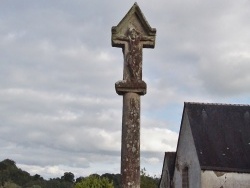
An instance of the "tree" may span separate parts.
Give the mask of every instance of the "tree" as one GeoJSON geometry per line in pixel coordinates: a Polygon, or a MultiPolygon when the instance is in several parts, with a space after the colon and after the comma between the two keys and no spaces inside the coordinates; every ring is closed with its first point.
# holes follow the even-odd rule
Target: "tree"
{"type": "Polygon", "coordinates": [[[1,162],[5,164],[8,166],[12,166],[16,167],[16,165],[15,161],[9,159],[5,159],[5,160],[1,162]]]}
{"type": "Polygon", "coordinates": [[[113,183],[114,182],[109,182],[108,178],[92,175],[90,175],[90,176],[81,180],[80,182],[76,183],[75,187],[73,188],[114,188],[113,183]]]}
{"type": "Polygon", "coordinates": [[[77,183],[83,180],[85,178],[83,177],[80,177],[76,178],[75,184],[76,183],[77,183]]]}
{"type": "Polygon", "coordinates": [[[66,172],[63,174],[65,175],[60,178],[63,180],[69,182],[74,183],[75,179],[74,178],[74,174],[70,172],[66,172]]]}
{"type": "Polygon", "coordinates": [[[156,178],[150,177],[150,176],[146,174],[146,170],[144,167],[141,171],[141,186],[139,187],[144,188],[157,188],[158,186],[158,179],[156,178]]]}
{"type": "Polygon", "coordinates": [[[114,188],[120,188],[121,186],[121,174],[112,174],[106,173],[100,176],[103,177],[110,179],[108,180],[112,182],[113,182],[113,184],[114,188]]]}
{"type": "Polygon", "coordinates": [[[59,178],[54,178],[52,179],[51,179],[46,182],[46,186],[43,187],[45,188],[73,188],[74,184],[68,181],[63,180],[59,178]]]}
{"type": "Polygon", "coordinates": [[[42,178],[39,174],[35,174],[33,177],[34,180],[42,180],[40,181],[44,180],[43,177],[42,178]]]}
{"type": "Polygon", "coordinates": [[[12,182],[5,182],[4,186],[2,187],[5,188],[22,188],[16,184],[12,182]]]}

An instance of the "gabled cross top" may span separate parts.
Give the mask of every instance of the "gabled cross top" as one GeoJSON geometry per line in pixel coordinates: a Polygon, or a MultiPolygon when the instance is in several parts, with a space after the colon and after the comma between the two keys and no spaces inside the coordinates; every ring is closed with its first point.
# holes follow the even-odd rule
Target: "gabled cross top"
{"type": "Polygon", "coordinates": [[[124,65],[123,80],[116,83],[116,90],[118,94],[122,95],[126,92],[135,92],[142,95],[146,94],[146,83],[142,79],[142,48],[154,48],[155,42],[156,29],[150,27],[148,23],[142,13],[136,2],[133,6],[117,26],[112,27],[112,47],[119,47],[123,49],[124,61],[124,65]]]}

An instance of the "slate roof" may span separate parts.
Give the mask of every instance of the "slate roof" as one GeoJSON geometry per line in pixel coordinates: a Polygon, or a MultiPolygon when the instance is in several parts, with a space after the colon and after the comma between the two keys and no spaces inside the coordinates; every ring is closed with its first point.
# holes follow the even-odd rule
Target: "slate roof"
{"type": "MultiPolygon", "coordinates": [[[[161,177],[159,183],[159,188],[161,185],[161,182],[165,180],[170,181],[166,179],[167,178],[163,176],[167,175],[163,172],[166,171],[166,172],[169,176],[170,180],[174,179],[173,178],[175,165],[176,152],[165,152],[164,160],[163,165],[161,177]]],[[[162,184],[166,183],[170,185],[170,182],[165,182],[162,184]]],[[[164,187],[167,185],[165,185],[161,186],[164,187]]]]}
{"type": "Polygon", "coordinates": [[[164,162],[166,159],[166,163],[170,178],[171,179],[173,178],[174,172],[174,168],[175,162],[176,152],[165,152],[165,155],[164,162]]]}
{"type": "Polygon", "coordinates": [[[250,173],[250,105],[238,105],[197,103],[184,103],[184,111],[187,113],[198,157],[200,164],[202,170],[211,170],[241,172],[250,173]]]}

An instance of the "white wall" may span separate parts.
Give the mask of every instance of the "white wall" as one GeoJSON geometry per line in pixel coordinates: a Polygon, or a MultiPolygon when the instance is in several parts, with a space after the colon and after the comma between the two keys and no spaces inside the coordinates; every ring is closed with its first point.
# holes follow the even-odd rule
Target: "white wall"
{"type": "Polygon", "coordinates": [[[184,111],[183,124],[180,133],[179,137],[179,141],[177,151],[177,156],[175,165],[174,180],[174,187],[177,188],[181,188],[182,186],[182,176],[181,172],[184,167],[188,165],[189,171],[189,187],[192,188],[200,188],[201,186],[201,174],[200,167],[194,144],[194,142],[189,122],[187,117],[187,113],[185,112],[184,111]]]}
{"type": "Polygon", "coordinates": [[[223,172],[209,171],[205,170],[207,171],[202,171],[201,176],[201,181],[202,187],[207,188],[221,188],[219,187],[228,188],[249,188],[250,186],[250,174],[240,173],[233,173],[223,172]]]}

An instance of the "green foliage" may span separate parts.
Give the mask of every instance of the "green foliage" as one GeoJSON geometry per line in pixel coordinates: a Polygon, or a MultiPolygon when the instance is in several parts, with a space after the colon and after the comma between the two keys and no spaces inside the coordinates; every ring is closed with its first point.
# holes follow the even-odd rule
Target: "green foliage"
{"type": "Polygon", "coordinates": [[[75,184],[83,180],[85,178],[83,177],[80,177],[76,178],[75,184]]]}
{"type": "Polygon", "coordinates": [[[33,176],[32,177],[29,173],[18,168],[17,167],[15,162],[9,159],[7,159],[1,162],[0,163],[0,188],[23,188],[21,187],[30,188],[73,188],[74,184],[74,174],[70,172],[65,172],[61,179],[59,178],[48,180],[44,180],[41,176],[37,174],[33,176]]]}
{"type": "MultiPolygon", "coordinates": [[[[30,174],[17,168],[15,162],[9,159],[5,159],[4,161],[0,162],[0,184],[1,186],[5,186],[6,183],[12,182],[18,185],[24,186],[23,185],[28,181],[29,181],[30,174]]],[[[11,184],[10,185],[11,187],[11,184]]]]}
{"type": "Polygon", "coordinates": [[[46,185],[42,188],[73,188],[74,184],[70,182],[63,180],[59,178],[53,178],[46,182],[46,185]]]}
{"type": "Polygon", "coordinates": [[[110,182],[113,182],[114,188],[120,188],[121,186],[121,175],[119,174],[112,174],[106,173],[101,176],[102,177],[108,178],[110,182]]]}
{"type": "Polygon", "coordinates": [[[0,163],[2,163],[6,165],[7,166],[16,168],[14,167],[16,167],[16,163],[12,160],[8,159],[5,159],[5,160],[0,163]]]}
{"type": "Polygon", "coordinates": [[[66,172],[63,174],[65,175],[60,178],[63,180],[69,182],[74,183],[75,179],[74,178],[74,174],[70,172],[66,172]]]}
{"type": "Polygon", "coordinates": [[[21,188],[21,187],[12,182],[5,182],[3,186],[0,186],[0,188],[21,188]]]}
{"type": "Polygon", "coordinates": [[[146,169],[144,167],[141,171],[141,183],[140,188],[157,188],[158,186],[159,179],[155,177],[154,178],[150,176],[146,173],[146,169]]]}
{"type": "MultiPolygon", "coordinates": [[[[0,188],[74,188],[121,188],[121,174],[111,174],[107,173],[102,175],[101,176],[97,174],[93,174],[87,177],[79,177],[75,179],[74,174],[70,172],[65,172],[61,178],[55,178],[48,180],[44,180],[41,176],[37,174],[32,177],[29,173],[17,168],[16,164],[13,160],[7,159],[0,163],[0,188]]],[[[146,172],[145,168],[141,170],[141,188],[157,188],[159,180],[158,178],[149,176],[146,172]]]]}
{"type": "Polygon", "coordinates": [[[102,177],[95,175],[90,175],[89,177],[85,178],[83,178],[80,182],[76,183],[75,187],[73,188],[114,188],[113,183],[114,182],[109,182],[109,179],[104,177],[102,177]]]}

